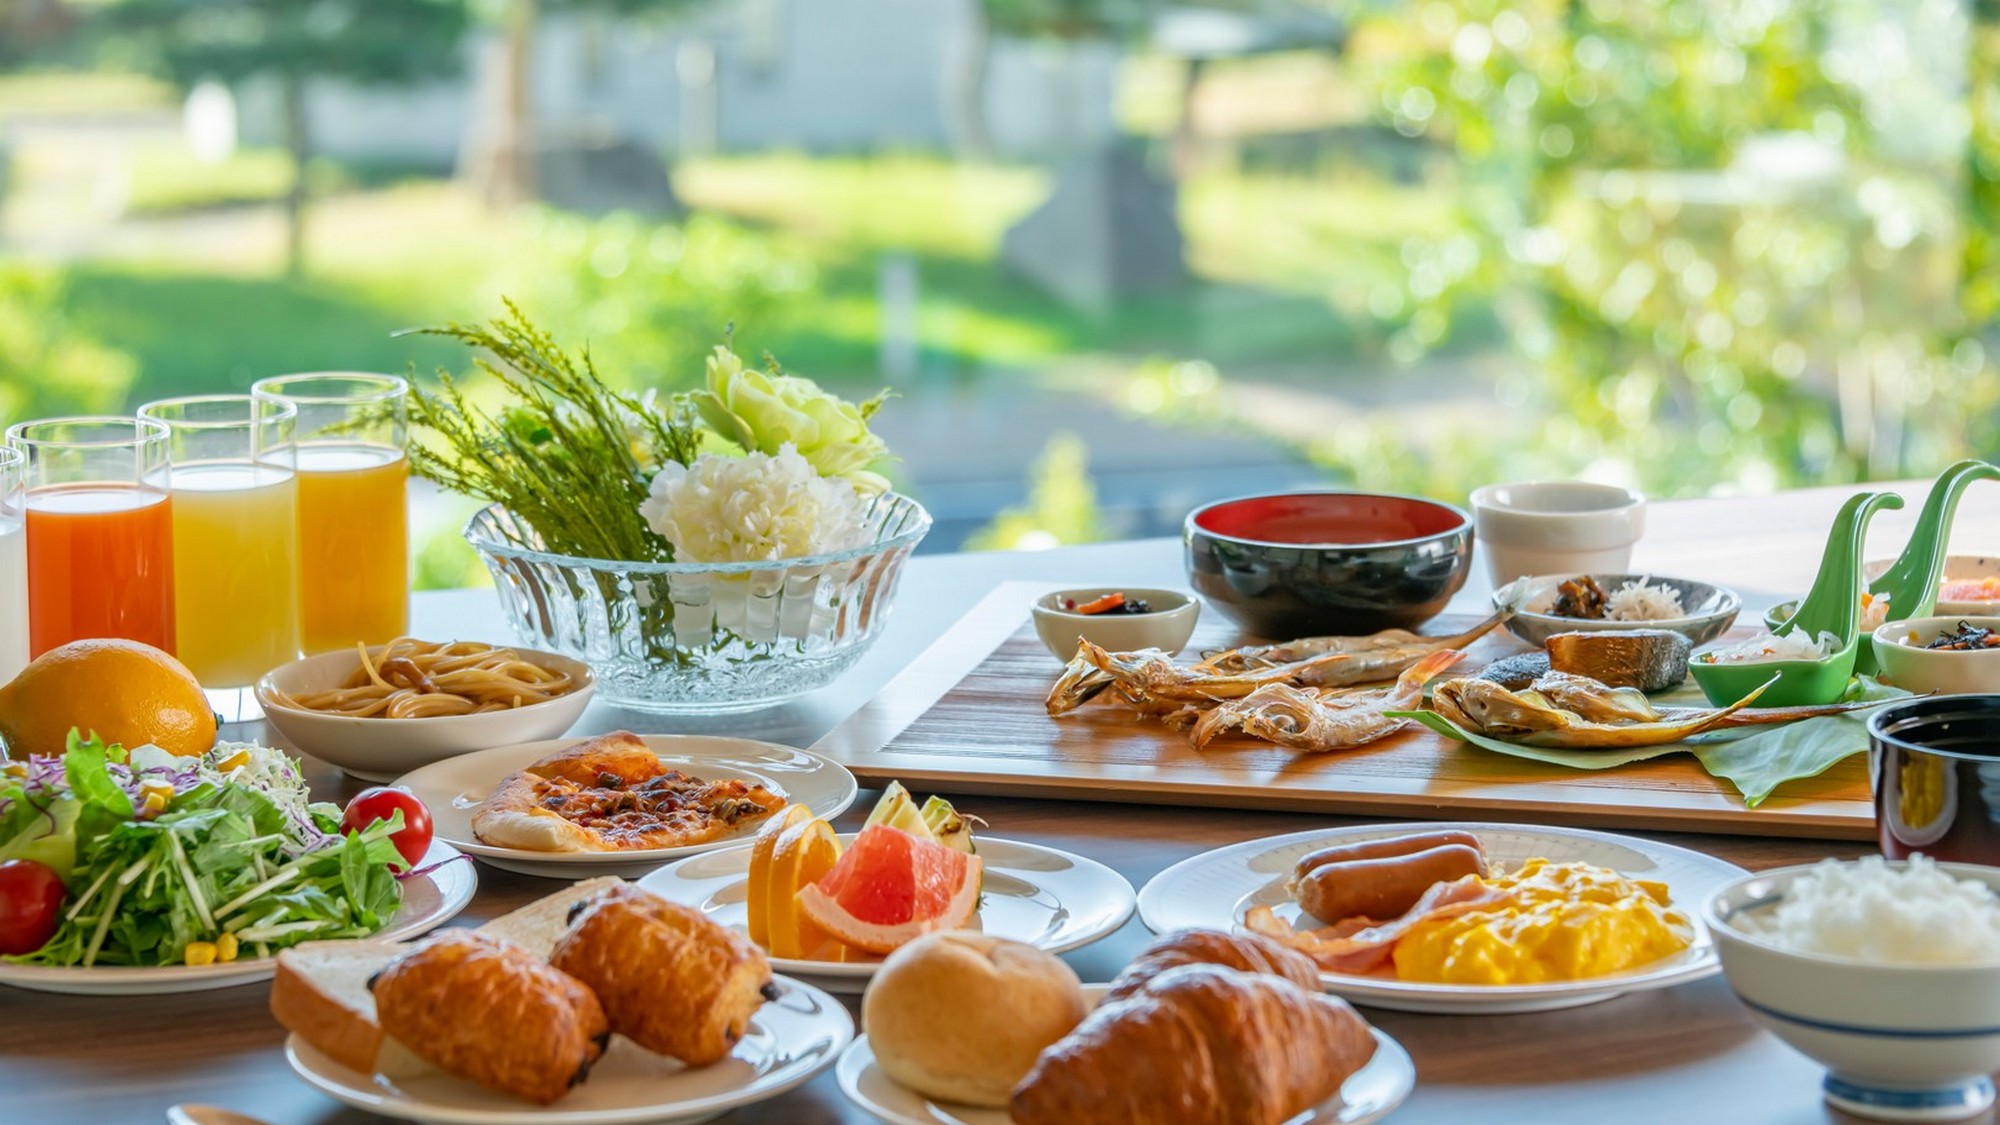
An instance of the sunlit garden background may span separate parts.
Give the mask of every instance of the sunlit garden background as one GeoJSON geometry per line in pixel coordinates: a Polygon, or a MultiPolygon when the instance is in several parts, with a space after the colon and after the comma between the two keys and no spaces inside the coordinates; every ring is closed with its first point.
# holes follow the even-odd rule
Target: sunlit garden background
{"type": "MultiPolygon", "coordinates": [[[[1136,0],[0,0],[0,416],[120,409],[165,394],[244,389],[259,376],[301,370],[468,371],[460,346],[399,330],[492,316],[505,295],[623,384],[669,388],[696,382],[704,352],[726,338],[853,395],[895,388],[877,428],[904,457],[899,483],[940,517],[928,549],[1034,547],[1171,531],[1198,501],[1272,487],[1343,481],[1455,500],[1490,479],[1570,474],[1637,484],[1663,497],[1921,475],[2000,442],[2000,3],[1987,0],[1426,0],[1167,7],[1136,0]]],[[[420,585],[457,585],[481,577],[456,528],[467,509],[437,496],[421,502],[420,585]]]]}

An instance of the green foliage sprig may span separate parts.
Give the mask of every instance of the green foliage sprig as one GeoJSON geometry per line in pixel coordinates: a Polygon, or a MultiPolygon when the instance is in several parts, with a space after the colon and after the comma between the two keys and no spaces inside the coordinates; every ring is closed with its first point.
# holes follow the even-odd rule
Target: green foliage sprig
{"type": "Polygon", "coordinates": [[[574,360],[508,300],[506,315],[484,325],[452,325],[423,332],[453,338],[484,353],[475,364],[510,393],[510,404],[494,412],[472,402],[448,373],[440,371],[438,391],[412,390],[411,422],[437,439],[435,445],[413,443],[410,462],[415,473],[446,488],[502,506],[538,533],[546,550],[579,557],[631,561],[672,561],[672,549],[638,514],[653,472],[666,461],[689,464],[699,452],[701,430],[690,409],[678,398],[660,404],[612,389],[600,378],[586,348],[574,360]]]}

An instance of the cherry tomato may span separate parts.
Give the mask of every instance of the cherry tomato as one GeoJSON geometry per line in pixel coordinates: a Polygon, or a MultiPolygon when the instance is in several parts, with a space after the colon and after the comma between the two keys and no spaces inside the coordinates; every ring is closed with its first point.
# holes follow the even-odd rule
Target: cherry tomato
{"type": "Polygon", "coordinates": [[[16,859],[0,862],[0,954],[15,955],[33,952],[46,944],[59,928],[61,908],[66,896],[64,884],[52,868],[36,861],[16,859]]]}
{"type": "Polygon", "coordinates": [[[412,867],[421,862],[429,847],[433,836],[433,827],[430,813],[421,800],[408,790],[400,787],[375,787],[360,792],[345,808],[341,824],[342,833],[359,831],[376,821],[389,819],[396,810],[402,810],[404,827],[389,838],[401,854],[412,867]]]}

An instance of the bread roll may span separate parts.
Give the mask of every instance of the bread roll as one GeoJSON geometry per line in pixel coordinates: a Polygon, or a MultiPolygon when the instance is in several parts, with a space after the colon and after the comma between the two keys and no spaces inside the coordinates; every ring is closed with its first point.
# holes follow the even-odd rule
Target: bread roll
{"type": "Polygon", "coordinates": [[[550,963],[593,989],[608,1015],[611,1028],[647,1049],[693,1066],[706,1066],[728,1056],[747,1030],[750,1018],[766,1000],[776,998],[768,958],[745,937],[710,920],[699,910],[672,902],[628,884],[620,884],[573,908],[571,925],[550,954],[550,963]]]}
{"type": "Polygon", "coordinates": [[[388,966],[374,980],[372,989],[381,1030],[439,1069],[539,1105],[554,1102],[583,1080],[608,1043],[610,1029],[600,1004],[589,988],[511,943],[462,929],[447,929],[388,966]]]}
{"type": "Polygon", "coordinates": [[[1076,974],[1057,957],[1025,944],[968,931],[946,931],[923,936],[892,953],[870,984],[863,1001],[863,1024],[878,1065],[897,1082],[937,1100],[980,1106],[1007,1106],[1011,1092],[1043,1050],[1075,1028],[1089,1010],[1076,974]]]}

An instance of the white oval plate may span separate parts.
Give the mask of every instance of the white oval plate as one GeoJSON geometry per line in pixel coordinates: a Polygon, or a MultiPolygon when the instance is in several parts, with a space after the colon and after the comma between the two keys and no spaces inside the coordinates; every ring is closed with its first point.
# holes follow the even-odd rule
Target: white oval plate
{"type": "Polygon", "coordinates": [[[293,1070],[311,1086],[349,1106],[389,1117],[438,1125],[624,1125],[628,1123],[704,1120],[733,1108],[768,1100],[801,1085],[835,1062],[854,1037],[854,1020],[837,1000],[816,988],[779,976],[780,997],[759,1009],[731,1056],[706,1068],[689,1068],[616,1036],[585,1082],[548,1107],[535,1105],[440,1072],[396,1079],[359,1073],[330,1059],[295,1035],[287,1037],[286,1057],[293,1070]]]}
{"type": "MultiPolygon", "coordinates": [[[[983,904],[968,927],[1056,952],[1079,948],[1117,931],[1132,915],[1136,901],[1131,884],[1119,873],[1095,861],[1041,845],[980,836],[975,840],[983,866],[983,904]]],[[[640,888],[701,910],[719,923],[747,932],[747,883],[751,846],[742,846],[682,860],[640,880],[640,888]]],[[[823,988],[846,993],[861,992],[882,962],[839,963],[771,958],[776,971],[810,979],[823,988]]],[[[842,833],[842,843],[852,843],[855,833],[842,833]]]]}
{"type": "MultiPolygon", "coordinates": [[[[900,1084],[878,1067],[865,1035],[858,1037],[841,1055],[836,1073],[841,1092],[859,1107],[891,1125],[1013,1125],[1007,1110],[937,1102],[900,1084]]],[[[1338,1094],[1302,1115],[1287,1120],[1286,1125],[1364,1125],[1381,1120],[1399,1106],[1415,1088],[1416,1073],[1412,1060],[1396,1040],[1375,1029],[1376,1050],[1370,1061],[1346,1080],[1338,1094]]]]}
{"type": "MultiPolygon", "coordinates": [[[[472,832],[471,817],[477,805],[507,776],[549,754],[584,739],[566,738],[496,748],[447,759],[405,775],[396,783],[412,790],[431,809],[436,837],[500,869],[536,876],[571,879],[607,875],[635,878],[671,860],[735,845],[756,836],[764,821],[708,843],[672,848],[602,852],[544,852],[498,847],[480,842],[472,832]]],[[[810,752],[776,744],[736,738],[689,735],[645,735],[643,739],[665,765],[706,780],[740,779],[760,784],[809,809],[819,818],[830,820],[855,800],[859,786],[847,768],[810,752]]]]}
{"type": "Polygon", "coordinates": [[[1695,930],[1694,944],[1677,954],[1618,974],[1573,981],[1526,985],[1462,985],[1404,981],[1385,977],[1322,973],[1325,990],[1359,1004],[1394,1010],[1454,1014],[1495,1014],[1549,1010],[1598,1002],[1629,992],[1664,988],[1708,977],[1720,971],[1712,939],[1699,917],[1699,905],[1712,890],[1748,874],[1740,867],[1687,849],[1631,837],[1580,830],[1510,824],[1421,822],[1324,829],[1254,841],[1201,853],[1162,872],[1147,884],[1139,896],[1139,917],[1154,932],[1239,925],[1251,906],[1266,905],[1293,924],[1312,926],[1286,892],[1285,882],[1298,859],[1319,847],[1418,832],[1448,830],[1470,831],[1480,839],[1489,861],[1511,867],[1537,855],[1555,862],[1585,862],[1668,885],[1672,904],[1688,916],[1695,930]]]}
{"type": "MultiPolygon", "coordinates": [[[[62,967],[0,963],[0,984],[35,991],[84,995],[143,995],[203,991],[265,981],[275,974],[275,956],[202,966],[116,967],[62,967]]],[[[402,881],[402,902],[387,926],[369,940],[405,940],[430,932],[456,916],[472,899],[478,883],[472,864],[449,844],[435,838],[418,869],[425,872],[402,881]]]]}

